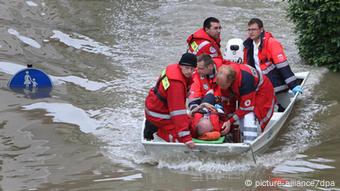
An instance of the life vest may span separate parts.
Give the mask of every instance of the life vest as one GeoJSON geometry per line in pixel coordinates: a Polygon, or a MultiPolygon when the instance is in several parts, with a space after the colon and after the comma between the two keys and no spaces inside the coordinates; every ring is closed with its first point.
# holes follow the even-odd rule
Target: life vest
{"type": "Polygon", "coordinates": [[[147,97],[145,101],[145,111],[146,119],[159,128],[157,134],[162,138],[167,141],[179,141],[184,142],[192,139],[191,138],[189,128],[189,119],[187,113],[185,102],[188,85],[188,81],[182,73],[180,68],[178,64],[173,64],[168,66],[165,70],[163,70],[157,82],[155,87],[151,88],[147,97]],[[178,84],[182,84],[178,87],[183,88],[181,91],[174,85],[178,84]],[[168,92],[171,88],[173,93],[172,95],[168,95],[168,92]],[[172,96],[170,100],[168,96],[172,96]]]}
{"type": "Polygon", "coordinates": [[[154,94],[158,99],[158,100],[162,102],[165,107],[167,104],[167,98],[166,91],[170,86],[170,81],[173,80],[177,81],[182,82],[185,88],[187,89],[187,82],[185,78],[179,68],[179,65],[177,64],[171,64],[173,65],[169,65],[166,69],[162,70],[161,74],[155,86],[155,87],[152,88],[152,90],[154,94]]]}
{"type": "MultiPolygon", "coordinates": [[[[282,46],[279,41],[274,38],[271,33],[267,32],[263,32],[261,35],[261,43],[259,47],[259,51],[258,56],[260,62],[260,66],[262,73],[266,75],[271,81],[274,87],[275,92],[285,91],[288,87],[292,90],[297,84],[298,86],[297,80],[289,65],[285,54],[282,46]]],[[[244,63],[255,67],[255,64],[253,56],[254,47],[253,46],[253,41],[249,37],[244,43],[245,50],[244,51],[244,63]]]]}
{"type": "Polygon", "coordinates": [[[216,40],[212,38],[205,32],[203,28],[202,28],[197,31],[189,36],[187,39],[188,46],[188,50],[187,51],[194,54],[198,56],[204,53],[209,55],[213,58],[223,58],[222,55],[220,48],[220,38],[216,40]]]}

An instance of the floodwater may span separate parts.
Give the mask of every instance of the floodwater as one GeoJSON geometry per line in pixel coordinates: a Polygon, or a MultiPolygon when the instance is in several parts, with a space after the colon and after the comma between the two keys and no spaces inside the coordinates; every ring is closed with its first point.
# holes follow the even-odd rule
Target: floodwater
{"type": "Polygon", "coordinates": [[[266,0],[261,1],[235,0],[225,1],[221,0],[207,1],[161,0],[157,1],[145,0],[77,0],[31,0],[0,0],[0,149],[0,189],[9,191],[26,190],[217,190],[340,190],[340,132],[337,126],[340,122],[339,113],[340,76],[321,68],[304,65],[297,53],[297,48],[294,44],[295,35],[291,23],[286,20],[284,8],[285,4],[280,1],[266,0]],[[226,45],[227,40],[234,37],[246,38],[246,22],[253,17],[259,17],[263,19],[266,29],[283,43],[293,71],[310,71],[311,73],[303,94],[299,99],[293,112],[277,139],[266,153],[257,157],[257,164],[250,158],[234,159],[198,158],[191,156],[153,157],[146,154],[140,142],[140,134],[143,117],[143,103],[148,90],[154,84],[159,73],[167,64],[177,62],[186,48],[185,40],[189,35],[202,25],[203,20],[210,15],[219,18],[223,27],[222,36],[222,47],[226,45]],[[14,93],[7,88],[7,83],[15,73],[27,65],[32,64],[48,73],[55,85],[50,98],[32,99],[22,94],[14,93]],[[278,186],[272,184],[280,182],[286,183],[278,186]]]}

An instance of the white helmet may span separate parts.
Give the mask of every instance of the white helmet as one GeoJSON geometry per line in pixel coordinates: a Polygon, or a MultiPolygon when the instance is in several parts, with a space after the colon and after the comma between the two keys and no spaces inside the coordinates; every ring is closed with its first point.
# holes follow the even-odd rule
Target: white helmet
{"type": "Polygon", "coordinates": [[[243,51],[244,47],[243,44],[243,40],[239,38],[235,38],[228,40],[227,44],[225,48],[225,50],[224,59],[232,61],[238,63],[243,63],[243,51]]]}

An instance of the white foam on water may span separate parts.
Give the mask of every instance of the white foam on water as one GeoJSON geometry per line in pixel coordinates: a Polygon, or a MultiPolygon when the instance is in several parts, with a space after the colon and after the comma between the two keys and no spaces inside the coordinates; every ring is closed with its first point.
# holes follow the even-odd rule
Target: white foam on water
{"type": "Polygon", "coordinates": [[[243,159],[238,160],[234,160],[229,158],[228,160],[222,158],[218,158],[214,157],[205,159],[203,157],[197,158],[192,158],[184,155],[181,157],[176,156],[173,160],[170,161],[171,157],[164,159],[158,159],[157,168],[166,168],[174,170],[189,171],[203,172],[207,173],[211,172],[218,173],[226,173],[224,172],[232,173],[236,173],[249,171],[251,169],[256,167],[256,165],[251,159],[246,157],[243,159]]]}
{"type": "Polygon", "coordinates": [[[324,163],[331,162],[335,162],[335,160],[322,158],[317,158],[315,159],[309,159],[309,161],[316,162],[324,163]]]}
{"type": "Polygon", "coordinates": [[[96,41],[84,35],[83,35],[76,33],[72,33],[72,35],[70,35],[58,30],[54,30],[51,32],[55,33],[49,38],[57,40],[71,47],[88,52],[98,54],[102,54],[106,56],[114,57],[115,55],[114,53],[116,52],[113,48],[109,47],[102,43],[96,41]]]}
{"type": "Polygon", "coordinates": [[[11,34],[15,36],[24,43],[29,45],[35,48],[36,48],[40,49],[41,47],[41,46],[38,42],[33,39],[19,34],[19,32],[11,28],[9,28],[8,31],[9,34],[11,34]]]}
{"type": "Polygon", "coordinates": [[[273,173],[278,173],[276,174],[285,173],[291,173],[293,174],[303,172],[312,172],[316,170],[330,169],[334,169],[336,167],[331,166],[328,164],[321,164],[324,163],[330,163],[335,161],[333,160],[320,158],[314,159],[308,159],[306,155],[296,155],[298,156],[294,159],[286,160],[282,163],[278,165],[273,169],[273,173]]]}
{"type": "Polygon", "coordinates": [[[54,103],[40,102],[23,106],[23,110],[32,110],[41,109],[47,112],[46,116],[52,116],[53,122],[60,123],[65,123],[77,125],[82,132],[87,133],[91,133],[107,143],[109,145],[102,148],[107,151],[104,154],[110,153],[108,157],[120,164],[131,167],[136,167],[136,161],[144,160],[149,157],[140,158],[144,156],[143,148],[139,141],[139,135],[140,129],[137,130],[136,126],[129,126],[132,121],[136,124],[138,124],[138,119],[134,120],[133,121],[132,112],[119,112],[109,108],[105,108],[98,110],[92,110],[86,111],[71,104],[67,103],[54,103]]]}
{"type": "Polygon", "coordinates": [[[293,173],[308,172],[312,172],[316,170],[328,169],[332,169],[336,167],[325,165],[315,163],[311,163],[306,161],[293,161],[287,160],[289,161],[285,161],[284,164],[279,165],[274,168],[273,173],[293,173]]]}
{"type": "MultiPolygon", "coordinates": [[[[77,33],[73,32],[69,34],[63,32],[58,30],[53,30],[53,35],[48,38],[54,40],[55,40],[60,42],[70,47],[87,52],[91,53],[104,55],[108,57],[116,62],[120,62],[120,66],[125,67],[130,64],[135,63],[137,58],[133,56],[131,50],[128,50],[132,47],[135,47],[133,43],[130,47],[126,44],[127,42],[120,43],[113,45],[109,46],[101,42],[99,42],[87,36],[77,33]]],[[[128,68],[131,70],[133,68],[128,68]]]]}
{"type": "Polygon", "coordinates": [[[16,74],[19,71],[28,67],[22,65],[9,62],[5,62],[1,61],[0,64],[0,72],[6,73],[12,75],[16,74]]]}
{"type": "Polygon", "coordinates": [[[124,108],[120,108],[114,109],[106,108],[105,110],[101,110],[101,114],[96,116],[96,119],[100,120],[103,123],[105,128],[101,129],[101,132],[96,132],[99,137],[108,144],[103,148],[105,155],[115,162],[130,167],[136,167],[136,161],[144,161],[149,157],[143,158],[144,154],[144,149],[140,142],[140,135],[142,123],[136,115],[140,115],[140,110],[139,108],[128,110],[124,108]]]}
{"type": "MultiPolygon", "coordinates": [[[[103,141],[107,142],[110,145],[103,147],[104,150],[108,150],[110,154],[109,158],[113,157],[112,159],[126,166],[136,166],[133,161],[144,160],[139,158],[144,155],[142,146],[138,141],[139,136],[136,129],[136,126],[130,126],[128,122],[132,122],[133,117],[131,116],[132,112],[119,112],[109,108],[105,108],[98,110],[92,110],[86,111],[71,104],[65,103],[55,103],[39,102],[33,104],[22,106],[24,110],[30,110],[43,109],[48,113],[44,115],[53,117],[53,122],[60,123],[65,123],[77,125],[82,132],[94,134],[103,141]]],[[[133,121],[137,124],[138,120],[133,121]]]]}
{"type": "Polygon", "coordinates": [[[30,1],[26,1],[26,3],[28,6],[37,7],[39,5],[35,3],[36,2],[30,1]]]}
{"type": "Polygon", "coordinates": [[[141,173],[137,173],[137,174],[121,177],[110,178],[100,179],[92,180],[95,182],[103,182],[117,180],[122,181],[120,180],[125,181],[132,181],[134,180],[143,178],[143,177],[141,173]]]}
{"type": "Polygon", "coordinates": [[[66,123],[73,124],[79,126],[80,130],[86,133],[93,133],[96,129],[97,128],[101,126],[100,122],[94,119],[90,118],[88,113],[80,108],[76,107],[71,104],[65,103],[55,103],[40,102],[29,105],[22,106],[24,111],[25,110],[30,110],[41,109],[46,110],[47,114],[44,115],[48,116],[52,116],[53,118],[53,122],[62,123],[66,123]]]}
{"type": "Polygon", "coordinates": [[[77,76],[72,76],[73,75],[69,76],[61,77],[54,76],[50,76],[55,85],[61,84],[65,82],[69,82],[79,86],[83,87],[88,90],[92,91],[96,91],[100,89],[109,86],[106,84],[101,82],[97,82],[82,78],[81,78],[77,76]]]}
{"type": "MultiPolygon", "coordinates": [[[[92,91],[96,91],[100,89],[108,86],[108,84],[107,83],[92,81],[85,78],[83,78],[76,76],[66,76],[60,77],[62,76],[57,76],[49,75],[54,85],[60,85],[65,83],[66,82],[72,83],[76,85],[78,85],[88,90],[92,91]]],[[[0,62],[0,72],[2,72],[13,75],[20,71],[21,70],[26,68],[26,67],[22,65],[9,62],[0,62]]]]}

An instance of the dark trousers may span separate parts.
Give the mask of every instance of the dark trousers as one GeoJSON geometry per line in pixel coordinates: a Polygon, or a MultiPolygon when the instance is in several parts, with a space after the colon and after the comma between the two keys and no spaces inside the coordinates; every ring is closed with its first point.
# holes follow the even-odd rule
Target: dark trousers
{"type": "Polygon", "coordinates": [[[145,126],[143,134],[145,139],[148,140],[153,140],[154,138],[153,134],[158,131],[158,127],[151,123],[150,121],[146,120],[145,121],[145,126]]]}

